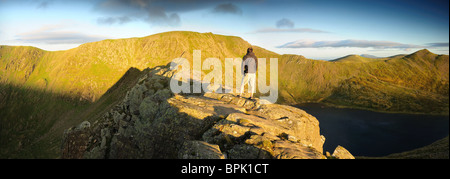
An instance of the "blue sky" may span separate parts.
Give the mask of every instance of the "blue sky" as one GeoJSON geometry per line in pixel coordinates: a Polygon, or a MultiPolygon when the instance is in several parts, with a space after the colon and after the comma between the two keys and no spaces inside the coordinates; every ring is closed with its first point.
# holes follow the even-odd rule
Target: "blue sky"
{"type": "Polygon", "coordinates": [[[400,54],[408,54],[424,48],[438,54],[449,54],[449,0],[295,0],[249,0],[245,1],[231,0],[81,0],[74,1],[62,0],[0,0],[0,45],[25,45],[34,46],[47,50],[63,50],[76,47],[81,44],[106,39],[141,37],[165,31],[183,30],[239,36],[253,44],[281,54],[297,54],[314,59],[333,59],[352,54],[368,54],[382,57],[400,54]]]}

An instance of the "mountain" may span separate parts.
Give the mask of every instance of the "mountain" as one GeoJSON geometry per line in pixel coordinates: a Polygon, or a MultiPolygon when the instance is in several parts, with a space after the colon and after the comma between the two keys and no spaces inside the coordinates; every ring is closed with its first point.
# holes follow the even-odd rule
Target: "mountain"
{"type": "Polygon", "coordinates": [[[324,61],[307,59],[296,55],[283,55],[279,64],[280,72],[280,93],[282,103],[290,104],[308,102],[321,102],[336,106],[360,108],[389,112],[430,113],[448,114],[449,86],[449,70],[448,66],[449,62],[449,55],[437,55],[432,53],[425,49],[406,56],[383,59],[365,63],[357,62],[324,61]]]}
{"type": "Polygon", "coordinates": [[[383,157],[384,158],[397,158],[406,159],[449,159],[449,136],[448,136],[444,138],[432,143],[432,144],[416,149],[413,150],[400,153],[391,154],[387,156],[383,157]]]}
{"type": "Polygon", "coordinates": [[[365,54],[364,54],[359,55],[362,57],[376,59],[377,58],[381,58],[376,56],[375,55],[365,54]]]}
{"type": "MultiPolygon", "coordinates": [[[[45,51],[34,47],[12,46],[0,46],[0,120],[2,128],[0,132],[0,158],[55,158],[60,156],[62,133],[67,129],[84,121],[94,122],[102,119],[103,115],[122,102],[126,95],[149,70],[158,66],[165,66],[174,58],[182,57],[192,62],[193,50],[200,49],[202,58],[215,57],[219,59],[242,57],[251,45],[240,37],[180,31],[162,33],[140,38],[106,40],[84,44],[76,48],[63,51],[45,51]]],[[[279,76],[279,104],[296,104],[306,102],[320,102],[338,106],[369,109],[381,111],[448,114],[449,86],[448,55],[436,55],[425,49],[408,55],[365,62],[332,62],[307,59],[299,55],[281,55],[253,45],[255,54],[260,58],[278,58],[279,76]]]]}
{"type": "Polygon", "coordinates": [[[333,60],[329,60],[332,62],[336,62],[351,63],[360,62],[364,63],[367,62],[371,62],[381,60],[383,60],[378,58],[373,58],[364,56],[356,55],[349,55],[344,57],[343,57],[333,60]]]}
{"type": "MultiPolygon", "coordinates": [[[[178,31],[157,34],[141,38],[137,38],[110,40],[106,40],[84,44],[76,48],[64,51],[50,52],[31,47],[17,47],[1,46],[0,51],[2,63],[0,65],[2,83],[10,83],[70,96],[74,98],[82,98],[82,100],[95,101],[110,87],[131,67],[142,70],[148,67],[168,64],[173,59],[179,57],[183,57],[192,62],[192,53],[194,49],[202,49],[202,57],[215,57],[223,60],[225,57],[242,57],[245,53],[250,44],[238,37],[215,35],[211,33],[177,32],[178,31]]],[[[262,49],[258,51],[262,54],[273,53],[262,49]]]]}
{"type": "Polygon", "coordinates": [[[381,157],[360,157],[358,158],[365,159],[449,159],[449,136],[448,136],[444,138],[436,141],[429,145],[416,149],[399,153],[396,153],[381,157]]]}

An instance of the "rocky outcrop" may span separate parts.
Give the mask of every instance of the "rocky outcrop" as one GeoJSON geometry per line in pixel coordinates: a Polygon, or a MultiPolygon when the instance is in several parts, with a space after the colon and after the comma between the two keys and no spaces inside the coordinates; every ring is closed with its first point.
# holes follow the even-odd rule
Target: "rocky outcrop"
{"type": "Polygon", "coordinates": [[[332,157],[336,158],[337,159],[355,159],[355,157],[347,150],[343,147],[339,145],[338,145],[334,151],[332,155],[332,157]]]}
{"type": "Polygon", "coordinates": [[[287,106],[274,104],[264,105],[259,105],[258,101],[253,101],[242,98],[238,98],[228,94],[222,94],[208,93],[204,95],[213,99],[217,99],[245,108],[245,113],[237,112],[229,114],[226,118],[219,121],[207,131],[204,133],[202,138],[207,142],[217,144],[223,148],[228,153],[227,158],[323,158],[322,153],[322,148],[324,141],[324,137],[320,135],[320,130],[317,119],[302,110],[287,106]]]}
{"type": "Polygon", "coordinates": [[[223,158],[230,159],[294,159],[298,158],[317,159],[327,158],[323,155],[323,145],[326,137],[320,135],[319,123],[316,118],[297,108],[275,104],[260,104],[258,99],[251,100],[237,97],[231,94],[206,93],[202,94],[174,94],[170,91],[168,82],[173,73],[164,67],[157,67],[148,71],[126,95],[122,102],[115,106],[98,121],[92,121],[92,124],[72,128],[65,131],[62,147],[62,158],[150,158],[219,159],[223,158]]]}
{"type": "Polygon", "coordinates": [[[182,146],[183,147],[179,150],[178,157],[180,159],[224,159],[224,155],[222,154],[218,145],[210,144],[206,142],[202,141],[185,141],[182,146]]]}

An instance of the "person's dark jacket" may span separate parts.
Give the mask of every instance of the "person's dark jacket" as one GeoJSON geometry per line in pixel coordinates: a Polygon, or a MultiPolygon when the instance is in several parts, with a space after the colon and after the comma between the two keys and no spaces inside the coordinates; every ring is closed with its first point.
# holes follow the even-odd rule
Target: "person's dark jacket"
{"type": "Polygon", "coordinates": [[[248,68],[247,73],[256,73],[258,65],[258,59],[254,53],[252,47],[250,47],[247,49],[247,53],[243,58],[242,64],[241,66],[241,70],[242,74],[246,74],[244,73],[246,64],[248,68]]]}

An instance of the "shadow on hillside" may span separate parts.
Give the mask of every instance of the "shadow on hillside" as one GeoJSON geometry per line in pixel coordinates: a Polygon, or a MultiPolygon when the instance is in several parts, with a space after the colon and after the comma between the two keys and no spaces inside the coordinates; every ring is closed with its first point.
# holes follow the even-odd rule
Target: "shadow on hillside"
{"type": "Polygon", "coordinates": [[[54,128],[55,124],[65,124],[61,127],[66,127],[77,124],[70,120],[73,113],[90,105],[92,103],[85,101],[80,101],[68,95],[58,94],[43,90],[17,86],[10,84],[0,84],[0,158],[51,158],[57,156],[51,152],[53,143],[57,141],[52,138],[46,138],[47,134],[54,128]]]}
{"type": "Polygon", "coordinates": [[[144,72],[136,68],[130,68],[124,75],[95,102],[80,100],[81,96],[72,96],[68,94],[62,94],[34,88],[0,83],[0,158],[57,158],[60,154],[60,144],[64,130],[80,123],[85,120],[92,122],[101,118],[101,116],[113,106],[123,99],[126,93],[136,82],[144,72]]]}

